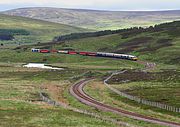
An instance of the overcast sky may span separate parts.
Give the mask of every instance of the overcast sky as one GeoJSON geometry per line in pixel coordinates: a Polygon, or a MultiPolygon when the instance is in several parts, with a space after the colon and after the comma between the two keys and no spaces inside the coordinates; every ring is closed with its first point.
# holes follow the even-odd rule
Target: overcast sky
{"type": "Polygon", "coordinates": [[[2,11],[15,8],[32,7],[48,7],[67,8],[74,8],[87,9],[106,10],[120,11],[121,10],[178,10],[176,9],[180,10],[180,0],[0,0],[0,11],[2,11]]]}

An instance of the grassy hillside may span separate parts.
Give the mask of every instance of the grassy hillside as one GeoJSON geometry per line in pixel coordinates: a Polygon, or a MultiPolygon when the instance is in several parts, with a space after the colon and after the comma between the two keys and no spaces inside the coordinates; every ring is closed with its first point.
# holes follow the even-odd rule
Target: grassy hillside
{"type": "Polygon", "coordinates": [[[55,36],[67,33],[71,33],[73,31],[80,32],[84,31],[83,29],[46,22],[19,17],[13,17],[3,15],[5,22],[0,19],[1,26],[0,31],[4,31],[8,34],[12,34],[15,38],[15,40],[9,41],[1,41],[6,45],[0,46],[0,94],[0,126],[41,126],[94,126],[116,126],[114,123],[103,121],[97,118],[92,117],[59,107],[51,106],[41,100],[38,92],[43,91],[51,99],[62,102],[76,108],[95,113],[98,115],[129,123],[135,126],[144,126],[151,127],[156,125],[113,114],[108,112],[102,112],[89,106],[83,104],[69,94],[69,90],[70,86],[82,78],[93,77],[97,79],[89,83],[85,90],[95,98],[104,103],[127,110],[149,116],[164,120],[180,122],[179,114],[166,111],[137,103],[129,100],[118,95],[107,89],[101,80],[113,71],[127,69],[127,73],[121,74],[114,77],[109,82],[113,87],[133,95],[154,101],[158,101],[165,104],[179,106],[179,89],[179,69],[180,65],[179,61],[180,47],[180,21],[159,25],[155,27],[151,27],[146,29],[136,28],[125,30],[115,34],[110,34],[102,36],[91,37],[47,43],[24,45],[8,49],[6,44],[17,40],[21,41],[25,40],[30,42],[40,40],[50,40],[55,36]],[[157,67],[167,69],[159,72],[158,69],[151,72],[140,71],[144,66],[134,61],[116,59],[92,57],[73,55],[69,55],[53,53],[49,54],[37,53],[33,53],[29,50],[33,47],[38,48],[71,49],[79,51],[95,51],[112,52],[132,54],[138,56],[139,60],[157,62],[157,67]],[[30,62],[34,62],[50,64],[54,66],[65,68],[65,70],[45,70],[34,68],[23,68],[22,65],[30,62]],[[123,81],[130,80],[129,82],[123,84],[121,79],[124,75],[123,81]],[[153,80],[152,75],[155,77],[153,80]]]}
{"type": "Polygon", "coordinates": [[[0,62],[37,62],[56,63],[60,63],[66,66],[70,65],[79,67],[82,66],[87,67],[94,68],[98,67],[102,69],[116,69],[125,67],[126,68],[132,68],[139,67],[137,68],[143,67],[134,62],[119,60],[113,60],[106,58],[98,58],[79,56],[75,55],[73,56],[69,55],[53,54],[39,54],[30,52],[30,48],[39,48],[70,49],[78,51],[93,51],[110,52],[132,54],[138,56],[140,60],[151,61],[157,63],[157,65],[163,67],[161,68],[166,68],[168,65],[168,68],[178,68],[180,64],[179,62],[180,46],[180,21],[158,25],[154,28],[152,27],[142,30],[145,32],[139,32],[132,30],[125,32],[96,37],[90,37],[81,39],[77,39],[60,42],[50,43],[44,43],[40,45],[34,45],[24,46],[20,47],[15,50],[9,50],[5,49],[1,45],[1,51],[0,62]]]}
{"type": "Polygon", "coordinates": [[[96,61],[98,64],[98,61],[105,60],[107,63],[109,59],[103,59],[100,60],[96,58],[87,57],[87,58],[79,56],[67,56],[56,54],[36,54],[30,53],[30,48],[39,48],[70,49],[80,51],[95,51],[108,52],[123,53],[132,54],[138,56],[140,60],[144,60],[151,61],[158,63],[176,66],[176,67],[180,65],[179,61],[180,47],[180,21],[173,22],[159,25],[155,26],[157,27],[152,27],[144,29],[135,29],[125,30],[119,33],[102,36],[94,37],[89,37],[80,39],[66,40],[62,42],[46,43],[39,45],[35,45],[23,46],[18,48],[14,51],[5,50],[3,45],[1,48],[2,49],[1,53],[1,61],[18,62],[24,62],[37,61],[42,62],[45,57],[46,59],[44,62],[57,63],[55,62],[73,63],[80,62],[78,61],[85,62],[90,62],[90,61],[94,63],[96,61]],[[10,54],[17,54],[16,57],[10,58],[13,56],[10,54]],[[24,56],[28,55],[28,57],[24,56]]]}
{"type": "MultiPolygon", "coordinates": [[[[133,29],[129,31],[130,30],[120,33],[112,34],[103,36],[95,37],[90,37],[79,39],[69,40],[57,43],[58,44],[44,44],[38,47],[51,48],[53,45],[53,48],[58,49],[70,49],[80,51],[92,51],[111,52],[122,53],[133,54],[139,57],[140,60],[144,60],[153,61],[157,63],[159,63],[171,65],[175,65],[179,66],[180,65],[179,61],[180,47],[180,22],[176,20],[176,22],[158,25],[155,28],[151,27],[143,30],[143,32],[134,31],[133,29]]],[[[35,46],[31,46],[29,47],[33,47],[35,46]]]]}
{"type": "Polygon", "coordinates": [[[16,9],[3,12],[4,14],[21,16],[26,17],[28,17],[36,19],[40,19],[48,21],[66,24],[75,26],[97,30],[113,29],[117,29],[130,27],[139,26],[148,26],[153,25],[159,23],[171,21],[176,20],[180,20],[180,11],[163,11],[145,12],[129,11],[131,12],[125,11],[105,11],[87,10],[71,9],[51,8],[22,8],[20,9],[16,9]]]}
{"type": "MultiPolygon", "coordinates": [[[[132,54],[138,56],[140,60],[147,61],[155,62],[157,64],[157,68],[162,69],[159,73],[159,71],[153,73],[149,73],[135,70],[131,70],[132,74],[129,72],[122,74],[113,77],[114,82],[111,83],[112,86],[131,95],[132,95],[149,100],[166,104],[173,106],[180,107],[179,100],[179,91],[180,87],[179,78],[180,56],[179,58],[180,50],[180,21],[175,22],[167,23],[148,28],[143,31],[145,32],[135,32],[129,31],[121,33],[113,34],[97,37],[91,37],[80,39],[69,40],[63,43],[55,45],[56,49],[68,49],[66,48],[82,51],[93,51],[112,52],[132,54]],[[152,74],[156,78],[152,79],[152,74]],[[122,83],[127,80],[129,82],[122,83]]],[[[95,87],[101,83],[95,83],[91,90],[90,89],[92,97],[97,97],[97,99],[112,105],[121,107],[125,108],[131,106],[145,110],[144,113],[151,111],[159,112],[163,114],[168,114],[172,115],[173,113],[162,110],[148,106],[143,105],[129,100],[111,92],[106,93],[108,96],[103,95],[105,90],[99,91],[103,88],[103,84],[99,88],[95,87]],[[121,101],[129,106],[120,105],[121,101]],[[108,103],[112,99],[114,100],[108,103]]],[[[120,66],[125,66],[120,63],[119,62],[120,66]]],[[[179,115],[174,113],[177,117],[179,115]]]]}
{"type": "Polygon", "coordinates": [[[88,30],[86,30],[81,28],[75,27],[70,26],[61,24],[53,23],[45,21],[38,20],[27,18],[20,17],[16,16],[10,16],[2,14],[0,14],[0,34],[3,34],[5,32],[4,34],[10,33],[12,33],[12,31],[16,31],[14,32],[20,31],[21,33],[21,34],[17,34],[17,33],[14,35],[13,33],[15,39],[14,40],[4,41],[0,41],[0,43],[20,44],[29,43],[45,42],[50,41],[52,40],[54,36],[56,36],[60,34],[62,35],[70,33],[79,32],[83,32],[88,30]],[[22,34],[22,32],[21,31],[24,31],[28,33],[28,35],[22,34]]]}

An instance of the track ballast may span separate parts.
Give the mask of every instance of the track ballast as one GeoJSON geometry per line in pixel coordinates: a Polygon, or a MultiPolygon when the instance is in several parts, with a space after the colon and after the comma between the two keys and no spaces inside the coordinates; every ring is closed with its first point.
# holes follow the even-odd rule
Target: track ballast
{"type": "Polygon", "coordinates": [[[175,127],[180,127],[180,123],[171,122],[169,121],[159,120],[159,119],[146,116],[136,113],[131,112],[117,108],[110,106],[106,104],[104,104],[96,100],[85,93],[83,89],[87,82],[93,79],[86,79],[84,80],[83,80],[73,85],[70,89],[70,93],[74,96],[80,101],[85,104],[88,104],[86,105],[92,106],[104,111],[108,111],[111,112],[124,116],[138,120],[139,120],[152,123],[168,126],[175,127]]]}

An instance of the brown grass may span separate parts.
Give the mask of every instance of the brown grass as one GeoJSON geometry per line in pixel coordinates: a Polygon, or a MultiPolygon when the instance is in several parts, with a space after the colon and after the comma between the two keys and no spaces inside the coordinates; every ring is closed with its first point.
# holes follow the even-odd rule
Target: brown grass
{"type": "Polygon", "coordinates": [[[67,104],[69,104],[67,100],[64,98],[63,94],[65,90],[67,85],[65,86],[66,85],[61,85],[59,86],[58,84],[51,82],[47,83],[42,86],[42,88],[47,90],[50,95],[54,100],[67,104]]]}

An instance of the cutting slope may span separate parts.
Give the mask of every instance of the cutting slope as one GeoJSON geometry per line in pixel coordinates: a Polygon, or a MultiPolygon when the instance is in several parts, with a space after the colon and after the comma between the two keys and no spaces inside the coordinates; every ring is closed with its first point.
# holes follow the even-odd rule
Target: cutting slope
{"type": "Polygon", "coordinates": [[[129,27],[140,26],[147,26],[169,21],[178,20],[180,19],[180,11],[162,11],[146,12],[140,11],[142,12],[132,11],[104,11],[90,10],[72,9],[52,8],[45,8],[41,7],[43,8],[25,8],[10,10],[2,13],[4,13],[4,14],[20,16],[33,18],[35,19],[39,19],[54,22],[61,23],[76,26],[86,28],[98,30],[113,29],[125,28],[129,27]]]}

